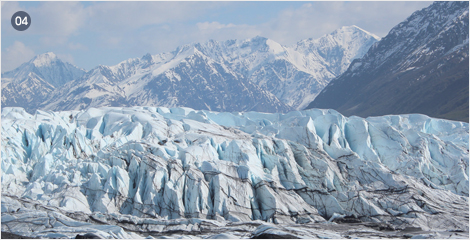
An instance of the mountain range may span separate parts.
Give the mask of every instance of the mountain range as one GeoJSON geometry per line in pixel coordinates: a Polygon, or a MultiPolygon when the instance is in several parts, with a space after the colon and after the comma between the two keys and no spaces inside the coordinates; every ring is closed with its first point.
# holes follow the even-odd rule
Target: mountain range
{"type": "Polygon", "coordinates": [[[364,117],[391,114],[420,113],[435,117],[468,122],[468,87],[469,83],[468,52],[468,2],[437,2],[415,13],[396,26],[382,39],[356,26],[343,27],[318,39],[305,39],[292,46],[284,46],[270,39],[259,37],[243,40],[211,41],[184,45],[170,52],[130,59],[113,66],[99,66],[87,72],[69,63],[63,62],[52,53],[41,54],[14,70],[2,74],[2,107],[22,107],[32,113],[38,109],[47,110],[76,110],[106,106],[156,106],[175,107],[180,106],[217,111],[242,111],[285,112],[307,108],[332,108],[347,116],[356,115],[364,117]]]}
{"type": "Polygon", "coordinates": [[[371,116],[378,116],[389,114],[420,113],[439,118],[444,118],[469,122],[469,63],[468,59],[469,53],[469,5],[467,1],[459,2],[435,2],[430,6],[414,13],[403,22],[394,27],[381,41],[373,45],[364,57],[355,60],[343,74],[329,83],[307,108],[332,108],[346,115],[371,116]]]}
{"type": "Polygon", "coordinates": [[[85,73],[83,70],[61,61],[52,53],[41,54],[13,71],[2,74],[2,105],[23,107],[30,113],[38,109],[49,110],[79,110],[91,107],[112,106],[142,106],[146,105],[171,107],[180,106],[219,111],[246,111],[285,112],[305,108],[328,83],[332,79],[346,70],[351,61],[363,56],[372,44],[378,41],[378,37],[356,26],[341,28],[318,39],[305,39],[290,47],[284,46],[270,39],[260,37],[244,40],[231,40],[220,42],[212,40],[207,42],[184,45],[171,52],[154,55],[147,54],[140,58],[129,59],[114,66],[99,66],[85,73]]]}

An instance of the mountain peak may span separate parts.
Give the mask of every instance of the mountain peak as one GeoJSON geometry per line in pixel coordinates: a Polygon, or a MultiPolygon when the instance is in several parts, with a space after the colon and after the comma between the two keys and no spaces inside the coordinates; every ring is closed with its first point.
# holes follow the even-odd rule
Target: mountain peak
{"type": "Polygon", "coordinates": [[[342,42],[342,45],[347,46],[354,38],[351,36],[359,36],[360,38],[372,40],[370,39],[373,38],[372,42],[373,41],[379,41],[381,38],[376,35],[365,30],[355,25],[349,26],[344,26],[333,31],[333,32],[324,35],[316,39],[310,38],[299,41],[296,45],[297,48],[309,48],[312,44],[316,45],[321,43],[319,42],[328,42],[333,41],[342,42]]]}
{"type": "Polygon", "coordinates": [[[251,37],[251,41],[266,41],[267,39],[268,38],[264,37],[258,35],[256,36],[252,38],[251,37]]]}
{"type": "Polygon", "coordinates": [[[45,65],[49,65],[53,62],[59,59],[57,57],[53,52],[47,52],[36,56],[32,59],[32,63],[37,67],[43,66],[45,65]]]}
{"type": "Polygon", "coordinates": [[[148,53],[144,55],[141,59],[148,62],[152,62],[153,58],[151,54],[149,53],[148,53]]]}
{"type": "Polygon", "coordinates": [[[352,26],[343,26],[340,28],[338,29],[345,30],[360,30],[364,31],[363,29],[355,25],[350,25],[352,26]]]}
{"type": "Polygon", "coordinates": [[[307,108],[332,108],[344,114],[364,117],[391,114],[420,113],[435,117],[464,121],[468,121],[468,44],[464,44],[469,34],[468,10],[469,2],[437,2],[426,8],[415,12],[404,21],[398,24],[358,62],[353,63],[348,70],[329,84],[315,99],[307,108]]]}
{"type": "Polygon", "coordinates": [[[376,35],[365,30],[355,25],[350,25],[352,26],[344,26],[332,32],[330,35],[347,34],[353,34],[359,32],[361,32],[371,36],[377,40],[378,40],[382,39],[376,35]]]}
{"type": "Polygon", "coordinates": [[[190,43],[178,47],[173,51],[156,55],[146,54],[140,57],[126,60],[114,66],[99,66],[89,71],[85,76],[74,73],[72,65],[61,61],[52,53],[45,53],[34,58],[35,64],[29,63],[23,72],[27,73],[34,71],[44,81],[53,85],[59,101],[49,100],[45,103],[41,102],[45,108],[52,109],[80,108],[85,106],[78,100],[87,93],[94,94],[102,93],[103,99],[93,103],[96,106],[123,99],[119,104],[141,105],[186,106],[202,109],[230,111],[234,110],[241,111],[259,109],[263,111],[285,111],[293,109],[299,109],[312,100],[327,83],[349,65],[352,57],[362,53],[361,46],[367,50],[371,45],[366,41],[362,41],[369,36],[337,35],[342,39],[347,39],[355,43],[354,48],[346,49],[331,37],[332,41],[322,44],[315,42],[305,44],[301,49],[284,46],[269,38],[258,36],[241,40],[234,39],[221,42],[212,39],[202,43],[190,43]],[[103,80],[103,76],[111,82],[106,89],[90,88],[90,83],[103,80]],[[61,87],[74,78],[79,86],[68,84],[65,90],[61,87]],[[88,93],[73,92],[80,87],[88,93]],[[226,83],[237,87],[227,90],[226,83]],[[231,105],[225,100],[229,97],[233,100],[231,105]],[[63,106],[61,100],[71,102],[63,106]],[[195,92],[195,94],[179,94],[184,92],[195,92]],[[205,100],[198,102],[191,98],[205,100]]]}
{"type": "Polygon", "coordinates": [[[265,44],[268,40],[269,39],[258,35],[254,37],[249,39],[245,40],[246,43],[250,43],[254,45],[261,45],[265,44]]]}

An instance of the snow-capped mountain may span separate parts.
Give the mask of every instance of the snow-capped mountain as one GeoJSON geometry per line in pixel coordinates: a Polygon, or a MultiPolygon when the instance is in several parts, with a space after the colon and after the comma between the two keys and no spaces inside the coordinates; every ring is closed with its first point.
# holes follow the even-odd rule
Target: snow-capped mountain
{"type": "Polygon", "coordinates": [[[69,63],[61,61],[54,53],[49,52],[44,54],[38,55],[28,62],[23,64],[15,70],[8,72],[2,74],[2,106],[19,106],[23,107],[29,111],[34,111],[44,102],[50,97],[53,92],[67,83],[82,76],[85,71],[69,63]]]}
{"type": "Polygon", "coordinates": [[[353,62],[347,71],[328,85],[307,108],[333,108],[347,115],[369,116],[389,114],[414,113],[421,113],[437,117],[468,121],[469,95],[468,41],[469,37],[469,6],[467,1],[456,2],[436,2],[428,7],[414,13],[404,21],[393,28],[386,37],[372,46],[364,57],[353,62]]]}
{"type": "MultiPolygon", "coordinates": [[[[317,59],[322,59],[327,69],[332,75],[337,76],[346,71],[352,61],[365,55],[371,46],[381,38],[354,25],[349,27],[343,27],[333,32],[318,39],[309,39],[298,42],[295,48],[296,51],[303,53],[308,57],[304,65],[307,67],[315,67],[317,64],[308,63],[317,59]]],[[[309,72],[314,72],[319,70],[313,68],[309,68],[309,72]]]]}
{"type": "Polygon", "coordinates": [[[353,59],[361,57],[372,44],[377,41],[377,37],[355,26],[342,28],[319,39],[310,39],[302,41],[292,47],[283,46],[270,39],[260,37],[244,40],[212,41],[184,45],[172,52],[153,55],[148,54],[140,58],[130,59],[113,66],[100,66],[90,71],[83,76],[50,93],[48,101],[39,101],[43,104],[38,109],[53,110],[66,110],[105,106],[142,106],[146,105],[174,107],[179,106],[222,111],[249,111],[282,112],[304,108],[321,90],[333,78],[342,72],[353,59]]]}
{"type": "Polygon", "coordinates": [[[283,112],[291,109],[268,92],[248,81],[241,75],[229,69],[224,65],[213,60],[202,53],[195,46],[185,46],[170,54],[164,54],[155,56],[147,55],[140,59],[133,59],[123,62],[116,66],[110,67],[101,66],[89,72],[82,78],[72,82],[55,95],[44,109],[82,109],[90,107],[109,106],[190,106],[200,109],[223,109],[227,111],[234,111],[238,109],[242,111],[263,111],[283,112]]]}
{"type": "Polygon", "coordinates": [[[133,107],[129,108],[92,108],[85,111],[37,112],[32,116],[20,108],[3,108],[1,143],[2,169],[2,230],[30,237],[57,238],[77,238],[86,234],[103,238],[142,238],[148,236],[177,238],[187,234],[202,238],[346,238],[367,237],[396,238],[468,238],[469,150],[469,123],[440,120],[417,114],[365,118],[344,116],[333,110],[318,110],[295,111],[285,114],[198,111],[188,108],[133,107]]]}

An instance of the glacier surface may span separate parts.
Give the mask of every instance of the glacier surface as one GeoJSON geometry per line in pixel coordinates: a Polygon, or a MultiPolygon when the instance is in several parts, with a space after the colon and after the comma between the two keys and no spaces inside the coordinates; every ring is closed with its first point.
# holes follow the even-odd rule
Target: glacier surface
{"type": "Polygon", "coordinates": [[[469,157],[469,127],[467,123],[432,118],[417,114],[362,118],[358,117],[345,117],[333,110],[315,109],[285,113],[229,112],[200,111],[186,108],[142,107],[118,108],[104,107],[78,111],[47,112],[38,110],[33,116],[21,108],[2,108],[1,156],[2,160],[2,231],[33,237],[57,238],[61,237],[94,236],[105,238],[149,238],[168,235],[175,237],[239,238],[280,236],[284,238],[297,237],[320,238],[367,237],[468,237],[469,157]],[[395,235],[382,233],[383,228],[392,231],[395,235]],[[420,230],[410,236],[410,229],[420,230]]]}

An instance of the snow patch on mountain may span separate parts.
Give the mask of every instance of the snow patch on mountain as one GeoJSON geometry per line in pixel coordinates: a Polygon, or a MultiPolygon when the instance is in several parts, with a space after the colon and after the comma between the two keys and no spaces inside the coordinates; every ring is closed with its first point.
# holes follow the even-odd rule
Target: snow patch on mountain
{"type": "Polygon", "coordinates": [[[37,67],[47,66],[51,65],[52,62],[57,60],[57,56],[52,52],[48,52],[37,56],[34,58],[33,57],[32,63],[37,67]]]}

